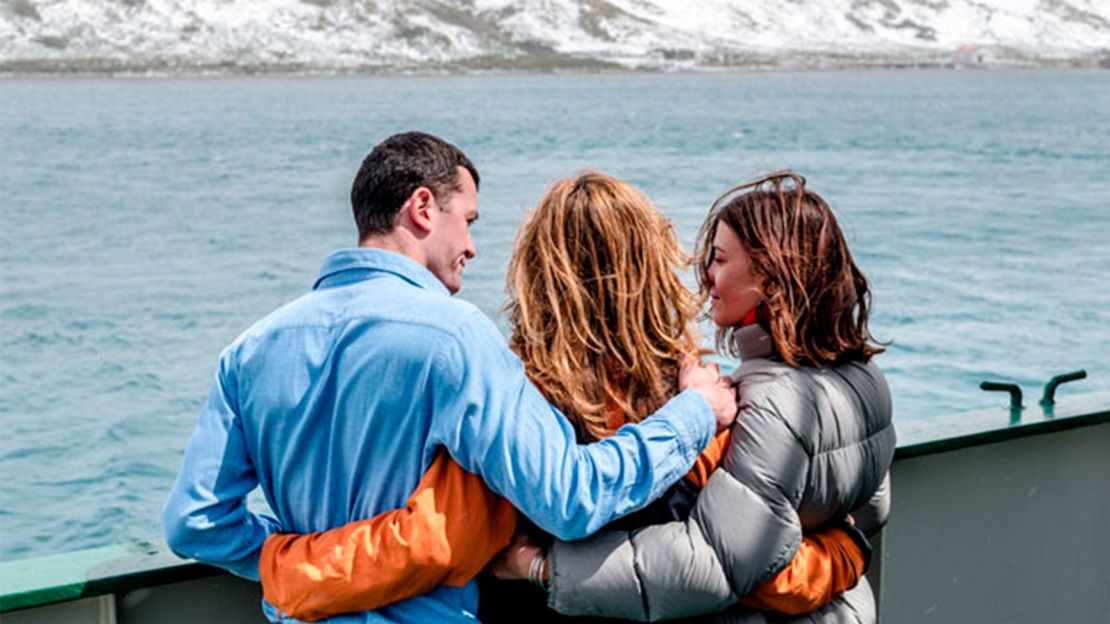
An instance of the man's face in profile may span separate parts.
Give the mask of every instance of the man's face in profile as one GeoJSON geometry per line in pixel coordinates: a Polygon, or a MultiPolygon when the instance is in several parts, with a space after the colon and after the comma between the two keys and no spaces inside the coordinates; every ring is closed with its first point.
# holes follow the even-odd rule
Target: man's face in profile
{"type": "Polygon", "coordinates": [[[444,196],[442,201],[430,213],[434,224],[426,242],[426,266],[444,285],[454,295],[461,287],[461,281],[466,262],[477,255],[469,227],[478,219],[477,190],[472,176],[464,167],[458,167],[458,190],[444,196]]]}

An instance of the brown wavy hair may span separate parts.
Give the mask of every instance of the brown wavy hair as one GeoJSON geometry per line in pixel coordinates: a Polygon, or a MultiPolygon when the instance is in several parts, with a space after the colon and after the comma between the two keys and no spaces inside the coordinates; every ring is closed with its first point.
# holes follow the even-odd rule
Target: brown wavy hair
{"type": "Polygon", "coordinates": [[[619,406],[627,422],[637,422],[663,405],[677,391],[677,373],[684,355],[698,349],[694,326],[698,312],[696,297],[681,283],[680,273],[691,261],[681,248],[671,223],[658,213],[646,196],[628,183],[593,171],[553,183],[519,232],[509,264],[507,279],[508,302],[505,307],[512,330],[509,346],[523,359],[529,377],[575,426],[581,440],[597,440],[610,435],[606,415],[612,405],[619,406]]]}
{"type": "MultiPolygon", "coordinates": [[[[734,187],[718,198],[699,234],[695,263],[703,302],[709,290],[708,269],[713,259],[712,241],[722,223],[736,233],[752,261],[753,271],[761,279],[763,300],[758,319],[771,336],[777,355],[790,365],[819,367],[853,361],[866,361],[883,350],[868,331],[868,319],[871,297],[867,279],[853,260],[837,220],[824,199],[805,187],[805,178],[791,171],[783,171],[734,187]]],[[[733,355],[738,355],[732,335],[736,327],[718,328],[717,345],[733,355]]]]}

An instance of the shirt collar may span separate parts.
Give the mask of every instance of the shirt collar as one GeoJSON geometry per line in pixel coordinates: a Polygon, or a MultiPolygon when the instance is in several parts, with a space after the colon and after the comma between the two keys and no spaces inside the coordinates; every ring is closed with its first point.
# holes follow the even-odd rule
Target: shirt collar
{"type": "Polygon", "coordinates": [[[331,253],[324,261],[313,287],[314,290],[336,282],[348,283],[369,278],[372,272],[389,272],[418,287],[443,293],[449,295],[447,288],[424,266],[402,254],[381,249],[360,247],[340,250],[331,253]]]}

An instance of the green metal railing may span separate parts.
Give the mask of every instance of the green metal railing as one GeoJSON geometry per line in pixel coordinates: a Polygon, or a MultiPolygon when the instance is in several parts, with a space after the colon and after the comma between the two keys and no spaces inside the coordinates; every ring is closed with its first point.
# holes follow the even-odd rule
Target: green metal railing
{"type": "MultiPolygon", "coordinates": [[[[1085,369],[1054,376],[1045,384],[1042,398],[1039,403],[1043,410],[1046,418],[1054,418],[1055,394],[1059,386],[1064,383],[1085,379],[1087,375],[1085,369]]],[[[1024,409],[1022,388],[1015,383],[1011,383],[991,381],[984,381],[979,385],[983,391],[1003,391],[1009,393],[1010,397],[1010,405],[1009,405],[1011,424],[1017,424],[1021,420],[1024,409]]]]}
{"type": "Polygon", "coordinates": [[[176,557],[165,546],[141,542],[137,543],[110,546],[30,559],[0,562],[0,612],[5,612],[177,582],[221,574],[222,570],[176,557]]]}

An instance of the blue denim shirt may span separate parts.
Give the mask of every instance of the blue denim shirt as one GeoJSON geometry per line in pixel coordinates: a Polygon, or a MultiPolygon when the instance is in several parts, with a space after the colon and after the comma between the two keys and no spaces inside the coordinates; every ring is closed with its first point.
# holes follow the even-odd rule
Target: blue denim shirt
{"type": "MultiPolygon", "coordinates": [[[[583,538],[618,517],[643,507],[685,474],[715,431],[715,419],[703,398],[691,390],[676,396],[651,418],[592,445],[578,446],[573,428],[527,380],[521,361],[510,351],[493,323],[473,305],[452,297],[430,271],[406,257],[382,250],[360,248],[338,251],[327,257],[313,290],[260,320],[222,352],[211,389],[162,515],[167,542],[177,554],[220,566],[238,575],[257,581],[259,552],[266,537],[274,531],[307,533],[327,529],[403,506],[440,447],[544,529],[563,539],[583,538]],[[248,510],[246,496],[259,485],[277,518],[248,510]]],[[[334,619],[353,622],[473,622],[478,591],[474,581],[464,587],[445,587],[383,609],[334,619]]],[[[278,622],[277,611],[264,602],[266,614],[278,622]]]]}

